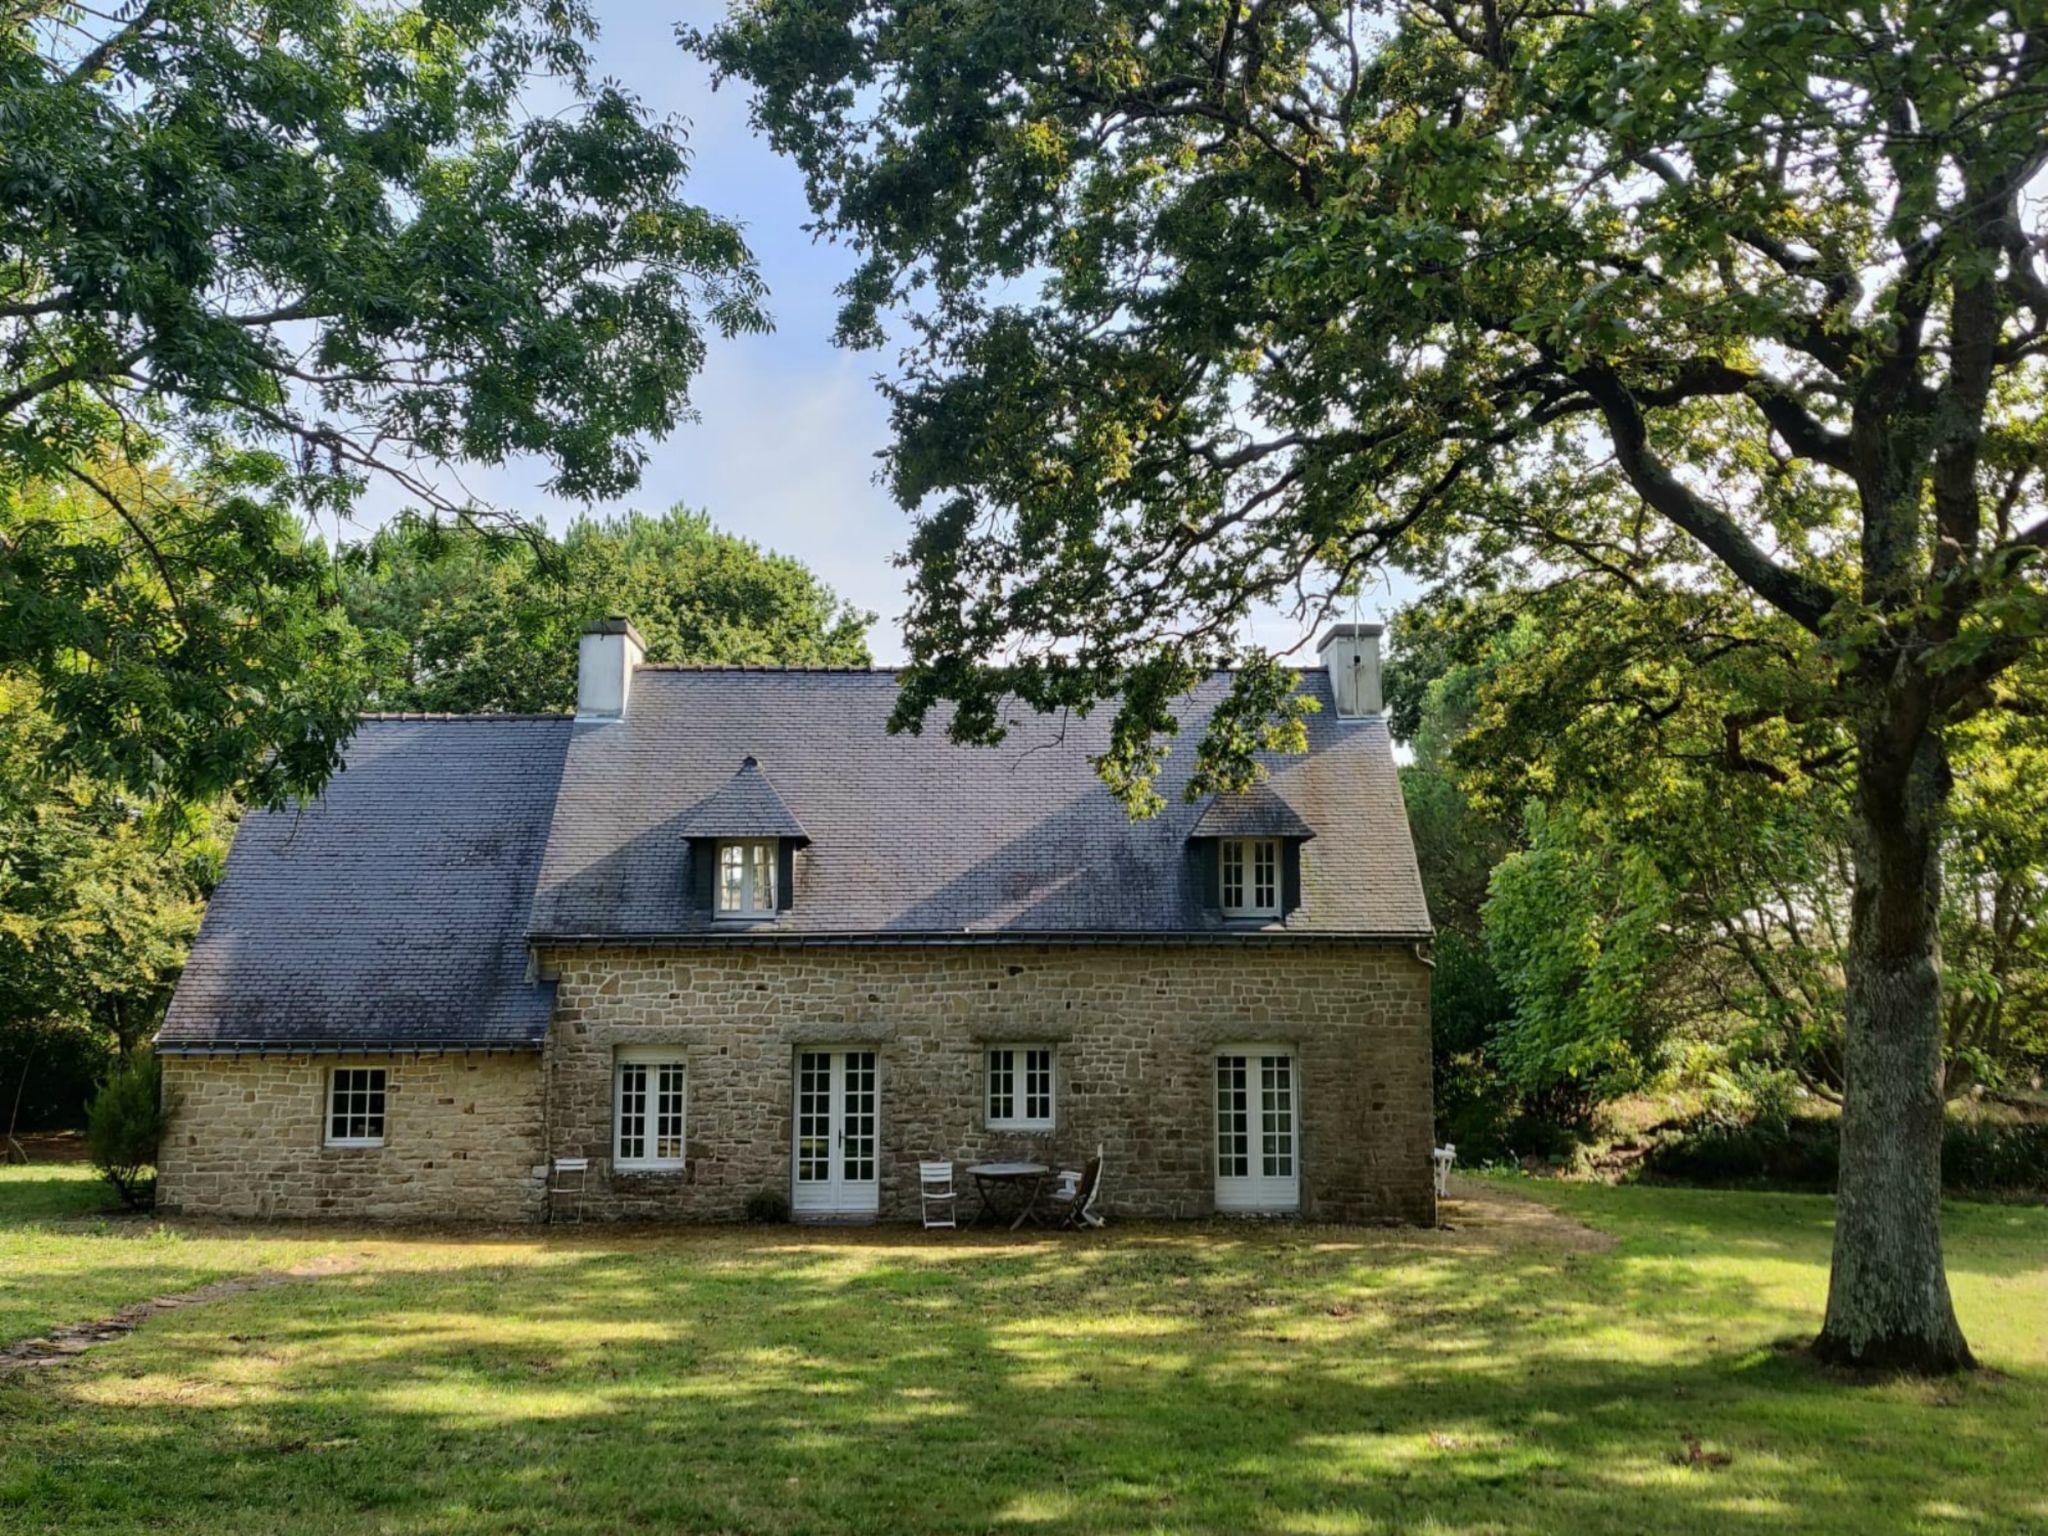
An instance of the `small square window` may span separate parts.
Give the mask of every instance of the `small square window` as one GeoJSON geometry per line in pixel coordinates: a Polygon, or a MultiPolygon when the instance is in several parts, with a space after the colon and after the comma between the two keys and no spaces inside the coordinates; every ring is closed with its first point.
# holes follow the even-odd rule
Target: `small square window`
{"type": "Polygon", "coordinates": [[[326,1123],[326,1145],[352,1147],[380,1147],[384,1142],[387,1083],[387,1068],[337,1067],[330,1073],[326,1123]]]}
{"type": "Polygon", "coordinates": [[[669,1048],[621,1050],[615,1065],[615,1117],[614,1166],[627,1170],[678,1169],[685,1165],[686,1066],[678,1051],[669,1048]]]}
{"type": "Polygon", "coordinates": [[[719,844],[716,889],[717,912],[720,917],[750,917],[773,916],[777,909],[776,879],[778,859],[778,845],[772,840],[725,842],[719,844]]]}
{"type": "Polygon", "coordinates": [[[1219,847],[1220,905],[1225,916],[1278,916],[1280,909],[1280,857],[1278,839],[1224,839],[1219,847]]]}
{"type": "Polygon", "coordinates": [[[986,1122],[991,1129],[1051,1129],[1054,1124],[1054,1073],[1052,1048],[1044,1046],[999,1046],[987,1051],[986,1122]]]}

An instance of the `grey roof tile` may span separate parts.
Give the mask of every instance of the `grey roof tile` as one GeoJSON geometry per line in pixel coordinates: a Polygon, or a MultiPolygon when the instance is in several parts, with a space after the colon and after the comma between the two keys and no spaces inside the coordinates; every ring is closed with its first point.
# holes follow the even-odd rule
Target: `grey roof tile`
{"type": "MultiPolygon", "coordinates": [[[[1005,743],[986,748],[951,745],[938,718],[919,735],[889,735],[883,727],[897,694],[892,672],[840,671],[639,668],[625,718],[576,722],[530,923],[536,937],[641,938],[722,931],[690,898],[685,856],[693,809],[722,790],[740,758],[751,755],[813,841],[796,859],[793,907],[745,936],[1197,934],[1219,925],[1203,911],[1188,839],[1206,807],[1182,800],[1203,726],[1228,684],[1217,676],[1191,693],[1158,783],[1169,804],[1160,816],[1133,824],[1097,778],[1090,760],[1108,747],[1109,710],[1076,719],[1019,714],[1005,743]]],[[[1430,926],[1384,721],[1337,719],[1322,670],[1304,671],[1301,685],[1324,706],[1309,722],[1307,752],[1270,761],[1270,793],[1316,834],[1303,853],[1303,904],[1285,923],[1285,932],[1426,936],[1430,926]]]]}
{"type": "Polygon", "coordinates": [[[543,1037],[551,1008],[550,989],[529,979],[524,929],[571,731],[565,717],[407,717],[364,720],[348,747],[345,768],[317,799],[294,809],[244,818],[158,1039],[166,1050],[260,1041],[278,1045],[404,1042],[525,1046],[543,1037]]]}

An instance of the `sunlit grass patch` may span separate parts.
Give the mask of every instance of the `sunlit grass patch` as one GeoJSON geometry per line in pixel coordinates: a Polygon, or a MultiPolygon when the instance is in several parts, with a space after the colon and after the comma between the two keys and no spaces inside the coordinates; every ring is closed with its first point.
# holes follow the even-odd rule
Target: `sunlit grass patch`
{"type": "MultiPolygon", "coordinates": [[[[1739,1194],[1539,1187],[1543,1207],[1489,1201],[1454,1209],[1449,1233],[1252,1225],[1133,1226],[1082,1237],[735,1229],[481,1233],[156,1226],[12,1207],[0,1183],[0,1251],[34,1248],[87,1298],[127,1300],[163,1280],[327,1252],[350,1269],[161,1315],[81,1360],[0,1390],[0,1532],[606,1533],[633,1528],[719,1532],[1364,1532],[1523,1533],[2023,1530],[2048,1516],[2037,1476],[2048,1442],[2048,1213],[1960,1206],[1950,1218],[1953,1266],[1966,1325],[1993,1372],[1962,1383],[1841,1384],[1781,1347],[1817,1327],[1829,1240],[1824,1203],[1739,1194]]],[[[17,1308],[77,1309],[63,1285],[9,1275],[17,1308]]]]}

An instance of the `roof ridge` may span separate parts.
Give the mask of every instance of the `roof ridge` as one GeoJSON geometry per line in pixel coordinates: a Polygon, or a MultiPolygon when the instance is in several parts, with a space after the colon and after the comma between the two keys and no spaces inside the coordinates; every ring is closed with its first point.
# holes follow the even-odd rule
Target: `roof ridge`
{"type": "Polygon", "coordinates": [[[846,664],[699,663],[684,662],[642,662],[635,665],[635,671],[668,672],[791,673],[868,675],[893,674],[904,669],[893,666],[861,666],[846,664]]]}
{"type": "Polygon", "coordinates": [[[574,716],[566,712],[448,712],[398,711],[364,711],[357,714],[358,722],[450,722],[473,723],[536,722],[570,722],[574,716]]]}
{"type": "MultiPolygon", "coordinates": [[[[910,669],[906,666],[888,665],[738,663],[684,662],[642,662],[636,663],[634,670],[645,672],[762,673],[880,675],[891,675],[910,669]]],[[[1323,674],[1327,669],[1319,664],[1283,664],[1282,670],[1307,675],[1323,674]]],[[[1233,674],[1244,669],[1232,666],[1210,669],[1206,676],[1220,676],[1233,674]]]]}

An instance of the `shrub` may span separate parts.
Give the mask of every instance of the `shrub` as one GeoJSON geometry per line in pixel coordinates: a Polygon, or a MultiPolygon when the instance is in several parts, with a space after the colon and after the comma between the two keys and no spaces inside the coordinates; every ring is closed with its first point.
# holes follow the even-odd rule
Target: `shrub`
{"type": "Polygon", "coordinates": [[[762,1224],[779,1224],[787,1222],[790,1217],[790,1205],[787,1196],[777,1190],[765,1189],[748,1196],[744,1209],[747,1221],[762,1224]]]}
{"type": "Polygon", "coordinates": [[[84,1124],[88,1106],[114,1063],[113,1050],[104,1033],[79,1020],[9,1019],[0,1022],[0,1134],[10,1126],[21,1133],[80,1129],[84,1124]]]}
{"type": "Polygon", "coordinates": [[[111,1075],[90,1106],[87,1122],[87,1145],[93,1163],[130,1209],[146,1209],[154,1202],[154,1168],[164,1124],[160,1067],[153,1054],[139,1053],[111,1075]]]}
{"type": "Polygon", "coordinates": [[[1945,1187],[1954,1190],[2011,1193],[2048,1193],[2048,1123],[1952,1123],[1945,1133],[1943,1147],[1943,1174],[1945,1187]]]}
{"type": "MultiPolygon", "coordinates": [[[[1685,1125],[1676,1137],[1657,1146],[1642,1163],[1646,1176],[1670,1182],[1711,1185],[1756,1184],[1795,1189],[1833,1190],[1839,1173],[1838,1122],[1814,1117],[1761,1118],[1739,1125],[1709,1113],[1685,1125]]],[[[2048,1124],[1951,1123],[1943,1138],[1943,1184],[1951,1193],[2048,1193],[2048,1124]]]]}
{"type": "Polygon", "coordinates": [[[1644,1159],[1643,1173],[1656,1179],[1693,1184],[1763,1184],[1794,1189],[1831,1190],[1838,1179],[1839,1155],[1836,1123],[1812,1118],[1760,1119],[1741,1124],[1711,1112],[1688,1123],[1674,1139],[1661,1143],[1644,1159]]]}

